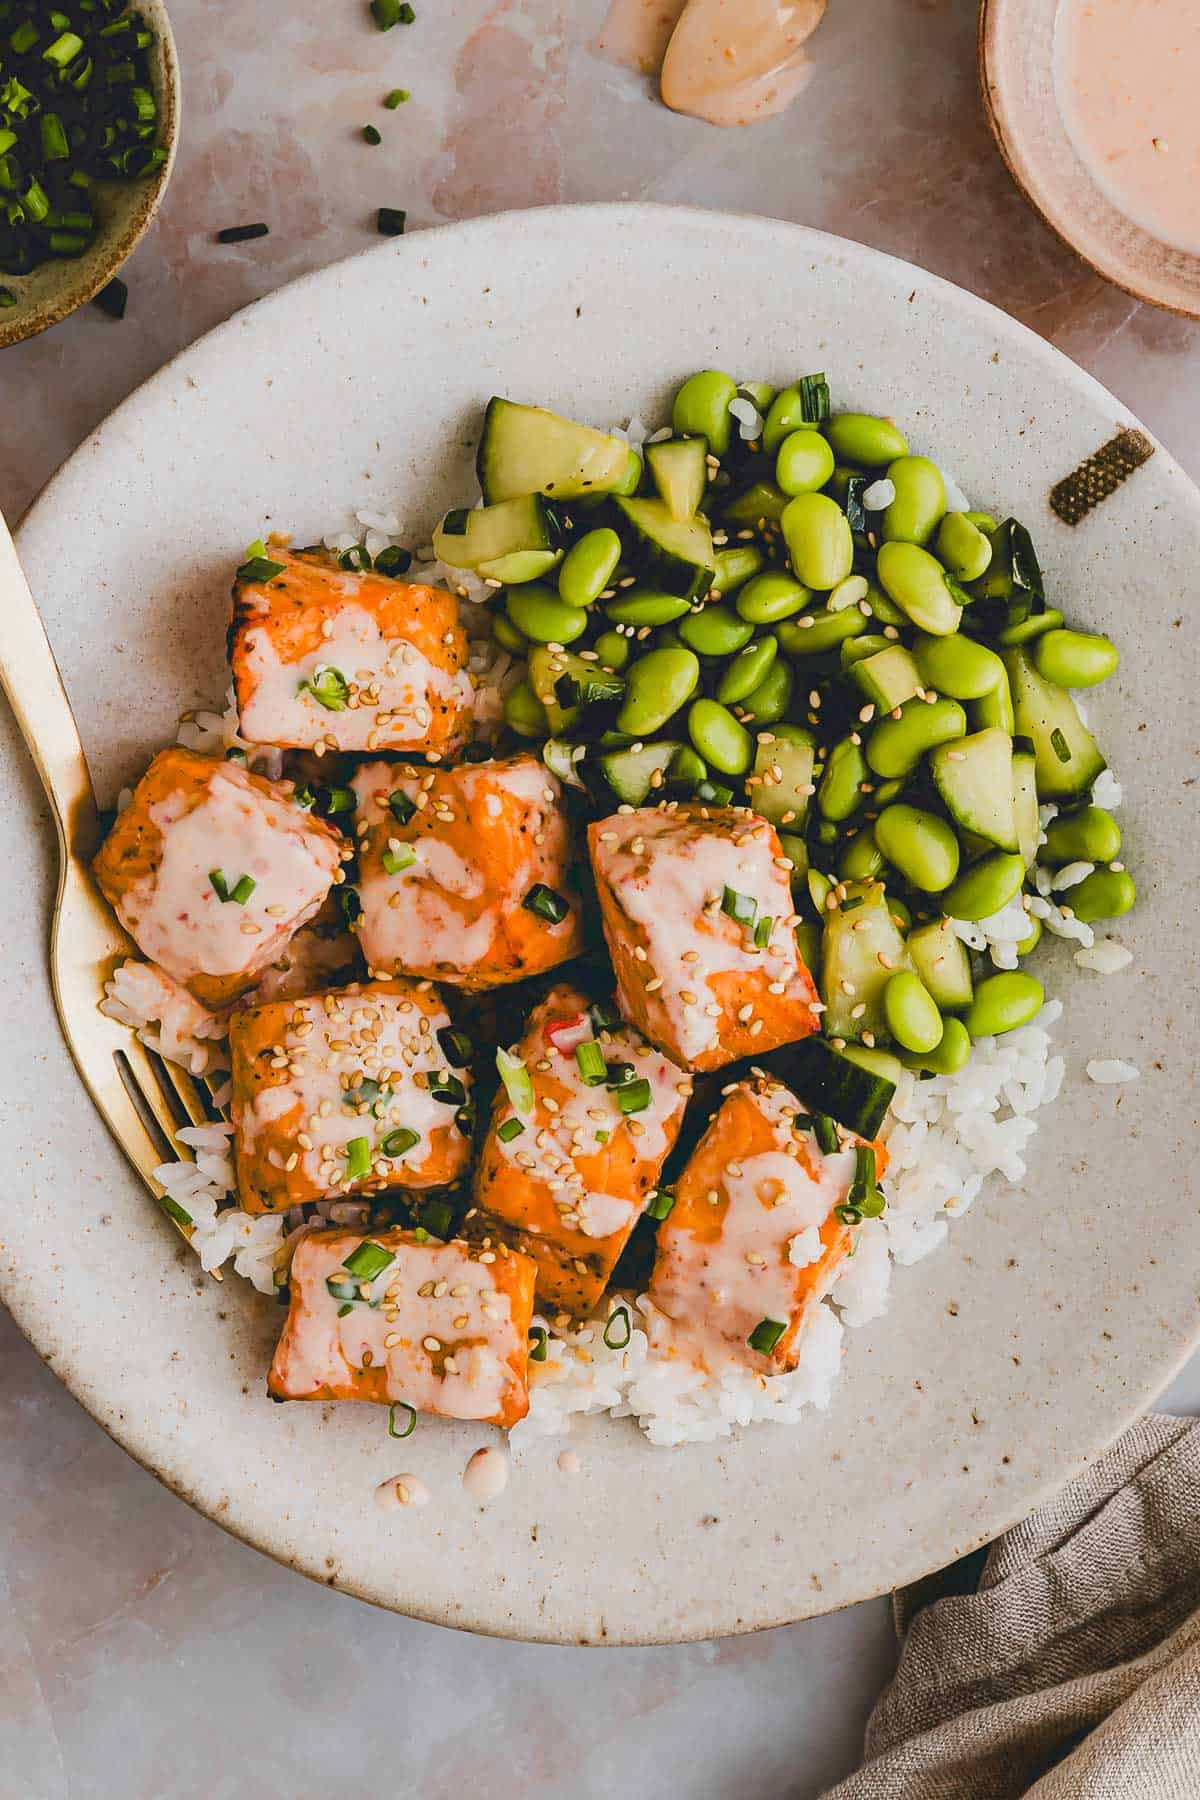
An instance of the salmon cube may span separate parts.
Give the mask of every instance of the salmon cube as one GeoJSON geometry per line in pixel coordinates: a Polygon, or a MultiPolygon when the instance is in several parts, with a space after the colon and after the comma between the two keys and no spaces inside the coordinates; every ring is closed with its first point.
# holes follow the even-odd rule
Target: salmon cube
{"type": "Polygon", "coordinates": [[[580,990],[560,983],[532,1013],[517,1053],[530,1086],[522,1098],[522,1076],[513,1082],[518,1104],[503,1085],[498,1094],[474,1184],[475,1208],[466,1221],[467,1234],[493,1233],[536,1260],[539,1302],[578,1315],[589,1313],[602,1295],[678,1133],[691,1088],[690,1079],[630,1027],[614,1022],[609,1008],[598,1015],[580,990]]]}
{"type": "Polygon", "coordinates": [[[572,846],[559,783],[532,754],[436,770],[380,763],[363,765],[352,780],[358,798],[360,942],[369,971],[381,975],[403,972],[478,991],[543,972],[577,955],[583,946],[579,900],[572,882],[572,846]]]}
{"type": "Polygon", "coordinates": [[[703,1072],[802,1038],[818,1028],[818,992],[796,946],[788,862],[772,825],[747,810],[671,803],[663,807],[619,813],[589,826],[588,839],[605,934],[616,973],[618,1003],[625,1017],[684,1067],[703,1072]]]}
{"type": "Polygon", "coordinates": [[[173,746],[155,757],[97,854],[92,867],[100,889],[143,954],[210,1008],[221,1009],[254,985],[262,973],[276,961],[299,928],[317,913],[335,881],[340,880],[344,841],[333,828],[294,803],[290,785],[270,782],[236,765],[173,746]]]}
{"type": "Polygon", "coordinates": [[[775,1375],[797,1366],[802,1328],[833,1282],[853,1242],[854,1227],[841,1217],[856,1169],[858,1140],[837,1128],[838,1149],[823,1153],[802,1105],[785,1086],[768,1078],[739,1084],[727,1096],[675,1185],[675,1205],[659,1227],[657,1253],[648,1295],[653,1307],[647,1326],[652,1345],[716,1374],[733,1367],[775,1375]]]}
{"type": "Polygon", "coordinates": [[[250,1213],[278,1211],[317,1199],[396,1187],[421,1189],[450,1184],[462,1174],[470,1159],[469,1075],[446,1040],[452,1024],[439,994],[428,984],[395,980],[349,986],[304,998],[276,1000],[238,1009],[230,1019],[231,1093],[235,1167],[242,1207],[250,1213]]]}
{"type": "Polygon", "coordinates": [[[467,643],[453,595],[441,589],[343,569],[332,554],[322,550],[294,552],[274,548],[257,563],[278,571],[261,580],[241,571],[234,586],[229,649],[243,737],[252,742],[289,747],[362,752],[384,750],[441,755],[457,749],[470,736],[474,688],[466,669],[467,643]]]}
{"type": "Polygon", "coordinates": [[[472,1248],[459,1239],[445,1244],[406,1229],[395,1227],[367,1236],[341,1229],[313,1229],[300,1239],[291,1263],[289,1311],[268,1375],[268,1392],[281,1399],[326,1400],[350,1399],[405,1405],[419,1412],[510,1427],[528,1412],[528,1338],[534,1295],[534,1265],[530,1259],[507,1251],[472,1248]]]}

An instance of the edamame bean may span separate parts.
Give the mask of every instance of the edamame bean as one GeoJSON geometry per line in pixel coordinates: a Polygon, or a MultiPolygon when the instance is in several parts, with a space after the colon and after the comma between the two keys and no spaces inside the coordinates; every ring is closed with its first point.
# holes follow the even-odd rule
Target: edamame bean
{"type": "Polygon", "coordinates": [[[709,656],[726,656],[734,654],[753,638],[753,626],[737,616],[735,612],[720,604],[709,604],[698,612],[690,612],[680,620],[678,628],[681,641],[698,654],[709,656]]]}
{"type": "Polygon", "coordinates": [[[550,735],[545,709],[537,698],[528,680],[523,680],[509,691],[504,701],[503,709],[505,721],[514,732],[523,737],[542,737],[550,735]]]}
{"type": "Polygon", "coordinates": [[[1048,865],[1061,866],[1080,859],[1094,863],[1109,863],[1119,855],[1121,843],[1120,826],[1108,811],[1094,806],[1088,806],[1075,813],[1060,815],[1045,827],[1046,841],[1039,851],[1039,860],[1048,865]]]}
{"type": "Polygon", "coordinates": [[[896,803],[881,811],[874,823],[875,838],[881,852],[911,886],[930,893],[941,892],[953,882],[959,867],[959,843],[951,827],[940,817],[903,803],[896,803]]]}
{"type": "Polygon", "coordinates": [[[835,744],[829,754],[817,792],[817,805],[827,820],[841,821],[851,816],[865,801],[861,786],[867,777],[867,771],[860,747],[849,736],[835,744]]]}
{"type": "Polygon", "coordinates": [[[588,625],[588,615],[585,609],[566,604],[550,589],[541,583],[527,583],[506,593],[505,606],[511,623],[531,641],[544,644],[553,642],[568,645],[584,634],[588,625]]]}
{"type": "Polygon", "coordinates": [[[601,666],[616,672],[623,670],[631,655],[631,645],[629,640],[616,631],[606,631],[597,637],[593,646],[597,654],[601,666]]]}
{"type": "Polygon", "coordinates": [[[889,464],[886,475],[895,489],[895,497],[882,514],[882,536],[884,540],[923,545],[932,537],[946,511],[945,485],[940,470],[930,459],[918,456],[904,456],[889,464]]]}
{"type": "Polygon", "coordinates": [[[815,429],[806,428],[792,432],[780,444],[776,460],[775,479],[779,488],[790,497],[815,492],[825,486],[834,473],[834,455],[827,440],[815,429]]]}
{"type": "Polygon", "coordinates": [[[763,569],[765,561],[763,554],[756,546],[749,544],[737,544],[716,552],[714,556],[715,576],[713,586],[720,593],[727,596],[739,589],[763,569]]]}
{"type": "Polygon", "coordinates": [[[621,558],[622,548],[620,539],[615,531],[605,527],[592,530],[580,537],[566,556],[559,569],[558,588],[560,598],[568,605],[579,608],[590,607],[608,585],[621,558]]]}
{"type": "Polygon", "coordinates": [[[830,418],[825,427],[825,432],[839,462],[848,462],[867,468],[879,468],[909,454],[907,442],[900,431],[890,420],[860,413],[843,413],[830,418]]]}
{"type": "Polygon", "coordinates": [[[731,705],[744,701],[766,676],[775,660],[778,649],[777,639],[772,634],[768,634],[747,644],[731,661],[721,675],[716,690],[716,698],[724,704],[731,705]]]}
{"type": "Polygon", "coordinates": [[[679,389],[674,398],[672,420],[675,434],[704,436],[707,440],[710,453],[721,459],[729,448],[732,424],[728,404],[737,397],[737,385],[732,377],[722,371],[706,370],[693,375],[679,389]]]}
{"type": "Polygon", "coordinates": [[[966,1028],[972,1039],[1003,1034],[1029,1022],[1040,1010],[1044,1001],[1044,988],[1036,978],[1023,971],[1005,971],[986,978],[976,986],[973,1000],[964,1020],[966,1028]]]}
{"type": "Polygon", "coordinates": [[[760,725],[770,725],[784,718],[791,703],[795,682],[793,671],[786,659],[776,656],[762,681],[744,700],[745,722],[760,725]]]}
{"type": "Polygon", "coordinates": [[[974,581],[986,571],[991,561],[992,551],[990,541],[967,513],[950,511],[945,514],[938,528],[936,543],[936,554],[948,570],[958,581],[974,581]]]}
{"type": "Polygon", "coordinates": [[[865,598],[871,614],[878,623],[884,626],[890,625],[897,628],[907,629],[909,625],[908,616],[884,592],[877,582],[868,578],[868,590],[865,598]]]}
{"type": "Polygon", "coordinates": [[[789,385],[780,390],[775,396],[766,415],[762,440],[762,450],[768,454],[774,454],[787,435],[807,424],[799,386],[789,385]]]}
{"type": "Polygon", "coordinates": [[[668,772],[669,779],[672,785],[685,786],[692,789],[700,782],[706,779],[708,772],[706,764],[690,745],[684,744],[679,746],[671,760],[668,772]]]}
{"type": "Polygon", "coordinates": [[[616,718],[616,729],[635,738],[645,738],[659,730],[690,698],[699,682],[700,672],[699,660],[690,650],[681,648],[660,648],[652,650],[632,663],[627,673],[624,697],[616,718]]]}
{"type": "Polygon", "coordinates": [[[906,779],[902,778],[897,778],[881,782],[877,785],[873,799],[876,807],[881,807],[892,803],[904,790],[907,784],[906,779]]]}
{"type": "Polygon", "coordinates": [[[996,850],[984,856],[970,866],[944,895],[942,903],[944,913],[951,918],[973,921],[988,917],[1008,904],[1021,891],[1025,870],[1021,855],[996,850]]]}
{"type": "Polygon", "coordinates": [[[726,707],[714,699],[702,698],[692,702],[687,719],[688,733],[695,748],[708,764],[726,775],[741,776],[749,769],[753,757],[754,745],[751,735],[726,707]]]}
{"type": "Polygon", "coordinates": [[[1041,919],[1031,914],[1026,917],[1030,928],[1026,936],[1016,942],[1015,949],[1018,956],[1024,956],[1032,952],[1037,946],[1043,936],[1043,927],[1041,919]]]}
{"type": "Polygon", "coordinates": [[[1075,917],[1086,923],[1123,916],[1136,902],[1136,888],[1132,877],[1125,871],[1098,868],[1062,896],[1062,903],[1071,907],[1075,917]]]}
{"type": "Polygon", "coordinates": [[[637,450],[630,446],[625,472],[619,482],[610,489],[610,493],[620,495],[634,495],[640,485],[644,470],[643,458],[637,450]]]}
{"type": "Polygon", "coordinates": [[[1089,687],[1103,682],[1118,666],[1119,654],[1116,646],[1104,636],[1061,629],[1051,629],[1038,638],[1033,654],[1035,666],[1043,678],[1065,688],[1089,687]]]}
{"type": "Polygon", "coordinates": [[[741,590],[734,604],[737,612],[742,619],[754,624],[771,624],[790,617],[812,601],[811,591],[788,575],[777,571],[755,575],[741,590]]]}
{"type": "Polygon", "coordinates": [[[845,844],[838,861],[838,874],[843,881],[869,881],[877,877],[884,867],[884,859],[878,848],[872,828],[867,825],[845,844]]]}
{"type": "Polygon", "coordinates": [[[683,617],[690,609],[690,602],[685,598],[652,590],[628,589],[616,599],[607,603],[605,607],[606,616],[615,624],[657,627],[671,623],[683,617]]]}
{"type": "Polygon", "coordinates": [[[887,542],[880,546],[877,559],[878,579],[885,592],[919,629],[931,635],[944,636],[957,631],[962,618],[962,607],[955,599],[948,584],[951,579],[936,558],[918,545],[906,542],[887,542]]]}
{"type": "Polygon", "coordinates": [[[1031,615],[1026,619],[1005,627],[998,633],[997,640],[1003,646],[1010,647],[1027,643],[1064,624],[1064,615],[1057,609],[1047,608],[1045,612],[1031,615]]]}
{"type": "Polygon", "coordinates": [[[809,971],[821,969],[821,951],[822,929],[819,924],[809,921],[802,921],[793,928],[800,959],[809,971]]]}
{"type": "Polygon", "coordinates": [[[492,620],[492,631],[495,641],[512,655],[522,656],[526,653],[528,646],[528,639],[516,629],[506,614],[496,613],[492,620]]]}
{"type": "Polygon", "coordinates": [[[787,497],[772,482],[760,479],[721,508],[722,523],[738,527],[754,527],[761,521],[778,522],[787,504],[787,497]]]}
{"type": "Polygon", "coordinates": [[[907,1050],[921,1054],[927,1054],[937,1048],[943,1036],[943,1021],[937,1005],[918,977],[910,971],[897,971],[886,983],[883,990],[883,1008],[888,1027],[894,1039],[907,1050]]]}
{"type": "Polygon", "coordinates": [[[901,1052],[900,1059],[903,1066],[911,1070],[928,1071],[935,1074],[955,1073],[967,1063],[971,1050],[971,1038],[965,1026],[958,1018],[949,1017],[944,1020],[941,1040],[933,1050],[920,1054],[909,1051],[901,1052]]]}
{"type": "Polygon", "coordinates": [[[1005,668],[1001,678],[994,687],[970,703],[969,723],[972,731],[978,731],[991,727],[998,727],[1012,736],[1015,732],[1015,719],[1010,682],[1005,668]]]}
{"type": "Polygon", "coordinates": [[[906,701],[900,711],[900,717],[888,716],[874,725],[867,740],[866,759],[874,773],[889,780],[908,775],[927,751],[966,734],[967,722],[963,707],[953,700],[940,698],[931,704],[917,699],[906,701]]]}
{"type": "Polygon", "coordinates": [[[807,872],[806,883],[809,899],[819,917],[824,913],[829,895],[833,887],[831,880],[821,871],[810,867],[807,872]]]}
{"type": "Polygon", "coordinates": [[[825,494],[807,493],[790,500],[782,516],[781,527],[795,575],[804,585],[823,591],[832,590],[852,572],[854,556],[853,536],[848,521],[836,502],[825,494]]]}
{"type": "Polygon", "coordinates": [[[919,636],[912,649],[923,683],[929,688],[958,700],[973,700],[990,693],[1001,683],[1008,683],[1005,667],[999,656],[986,646],[959,633],[944,637],[919,636]]]}
{"type": "Polygon", "coordinates": [[[999,521],[992,515],[984,511],[971,509],[967,511],[963,516],[982,533],[989,537],[999,529],[999,521]]]}
{"type": "Polygon", "coordinates": [[[868,619],[856,607],[837,612],[820,611],[782,622],[776,634],[782,650],[791,655],[816,656],[836,648],[845,640],[866,633],[868,626],[868,619]]]}
{"type": "Polygon", "coordinates": [[[840,662],[843,670],[849,669],[855,663],[889,648],[892,641],[880,635],[867,632],[859,637],[850,638],[844,641],[840,650],[840,662]]]}

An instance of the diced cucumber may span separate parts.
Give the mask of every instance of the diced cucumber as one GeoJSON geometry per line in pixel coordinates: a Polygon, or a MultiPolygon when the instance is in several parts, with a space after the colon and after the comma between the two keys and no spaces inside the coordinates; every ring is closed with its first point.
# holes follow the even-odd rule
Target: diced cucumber
{"type": "Polygon", "coordinates": [[[822,996],[827,1007],[822,1026],[829,1037],[856,1040],[868,1031],[878,1040],[889,1036],[882,1003],[883,989],[894,972],[912,967],[903,938],[893,921],[882,883],[854,884],[839,908],[823,911],[822,996]]]}
{"type": "Polygon", "coordinates": [[[783,827],[796,834],[803,832],[811,796],[817,739],[803,727],[780,725],[757,739],[754,764],[749,791],[754,811],[777,827],[783,827]]]}
{"type": "Polygon", "coordinates": [[[723,521],[739,527],[755,526],[761,518],[771,522],[778,522],[788,502],[788,497],[772,481],[758,481],[743,492],[722,505],[720,510],[723,521]]]}
{"type": "Polygon", "coordinates": [[[923,684],[920,672],[911,653],[900,644],[890,644],[887,648],[855,660],[853,667],[853,678],[867,699],[875,704],[881,712],[889,712],[915,696],[923,684]]]}
{"type": "MultiPolygon", "coordinates": [[[[812,1036],[764,1058],[768,1067],[814,1113],[826,1115],[865,1139],[872,1139],[878,1134],[895,1091],[895,1080],[877,1068],[868,1067],[851,1053],[851,1046],[841,1053],[820,1036],[812,1036]]],[[[895,1059],[888,1059],[889,1068],[895,1059]]]]}
{"type": "Polygon", "coordinates": [[[501,557],[477,564],[477,572],[483,577],[500,581],[509,587],[539,580],[561,561],[564,553],[562,549],[552,550],[522,550],[510,552],[501,557]]]}
{"type": "Polygon", "coordinates": [[[1041,801],[1079,798],[1086,794],[1107,764],[1093,737],[1083,725],[1069,692],[1043,680],[1023,647],[1011,647],[1002,652],[1012,691],[1016,732],[1032,740],[1036,762],[1036,783],[1038,796],[1041,801]]]}
{"type": "Polygon", "coordinates": [[[792,867],[789,878],[794,893],[807,892],[807,876],[809,869],[809,855],[805,838],[783,831],[778,832],[782,854],[790,860],[792,867]]]}
{"type": "Polygon", "coordinates": [[[637,807],[642,805],[657,787],[664,784],[671,764],[681,745],[676,741],[661,741],[642,746],[605,752],[596,758],[596,764],[612,792],[621,803],[637,807]],[[656,784],[653,777],[660,773],[664,783],[656,784]]]}
{"type": "MultiPolygon", "coordinates": [[[[567,650],[555,650],[539,645],[530,648],[528,656],[529,681],[535,695],[545,709],[551,735],[558,737],[575,729],[586,709],[620,700],[625,685],[622,677],[605,671],[567,650]]],[[[598,728],[594,717],[585,733],[594,737],[598,728]]],[[[611,709],[599,713],[600,722],[611,718],[611,709]]]]}
{"type": "Polygon", "coordinates": [[[565,785],[582,790],[585,785],[578,769],[586,755],[586,746],[572,743],[565,739],[550,738],[542,745],[542,760],[547,769],[565,785]]]}
{"type": "Polygon", "coordinates": [[[708,522],[699,516],[682,522],[674,519],[664,501],[656,499],[618,497],[613,500],[629,559],[653,576],[655,585],[665,592],[691,599],[702,597],[714,583],[715,571],[712,540],[708,522]]]}
{"type": "Polygon", "coordinates": [[[489,401],[476,460],[477,475],[486,502],[492,503],[539,493],[559,500],[615,491],[630,477],[631,449],[626,441],[562,417],[545,409],[517,403],[495,396],[489,401]]]}
{"type": "Polygon", "coordinates": [[[972,591],[981,601],[1002,602],[1008,605],[1007,624],[1014,624],[1044,609],[1045,601],[1042,571],[1028,530],[1011,516],[989,534],[992,556],[987,570],[972,586],[972,591]]]}
{"type": "Polygon", "coordinates": [[[954,933],[948,920],[942,917],[916,929],[909,934],[907,945],[914,969],[940,1010],[953,1012],[968,1007],[973,997],[973,985],[969,953],[962,940],[954,933]]]}
{"type": "Polygon", "coordinates": [[[973,730],[978,731],[995,726],[1011,735],[1016,731],[1010,683],[1007,674],[989,692],[967,703],[969,721],[973,730]]]}
{"type": "Polygon", "coordinates": [[[1012,762],[1012,738],[995,726],[935,748],[928,758],[937,789],[951,817],[961,828],[1002,849],[1014,851],[1018,848],[1013,793],[1012,762]]]}
{"type": "MultiPolygon", "coordinates": [[[[560,557],[561,528],[554,514],[539,495],[532,494],[475,509],[455,509],[447,514],[433,533],[435,556],[454,567],[473,569],[518,555],[534,553],[549,558],[545,566],[550,568],[560,557]]],[[[521,576],[522,581],[535,578],[532,574],[521,576]]],[[[496,575],[496,579],[507,580],[505,575],[496,575]]]]}
{"type": "Polygon", "coordinates": [[[1014,807],[1018,851],[1028,870],[1036,859],[1040,835],[1039,807],[1036,784],[1036,760],[1033,751],[1013,749],[1012,768],[1014,807]]]}
{"type": "Polygon", "coordinates": [[[646,445],[646,461],[657,492],[675,521],[685,521],[695,516],[704,497],[708,476],[706,461],[708,445],[703,437],[664,440],[646,445]]]}

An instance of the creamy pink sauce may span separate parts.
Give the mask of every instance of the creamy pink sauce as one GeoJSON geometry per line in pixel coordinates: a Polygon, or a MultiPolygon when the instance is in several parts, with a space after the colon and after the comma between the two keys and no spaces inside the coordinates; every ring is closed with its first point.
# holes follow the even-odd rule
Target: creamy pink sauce
{"type": "Polygon", "coordinates": [[[429,1488],[422,1479],[412,1474],[405,1473],[382,1482],[375,1490],[376,1505],[382,1510],[388,1512],[407,1507],[424,1507],[432,1497],[429,1488]]]}
{"type": "Polygon", "coordinates": [[[1055,74],[1057,94],[1064,124],[1080,157],[1101,190],[1121,213],[1160,241],[1193,254],[1200,254],[1200,12],[1194,0],[1061,0],[1055,31],[1055,74]]]}
{"type": "Polygon", "coordinates": [[[782,111],[799,93],[811,75],[811,60],[802,48],[823,17],[826,0],[685,0],[613,0],[596,46],[601,55],[645,74],[660,70],[661,95],[667,106],[723,127],[748,124],[782,111]]]}
{"type": "Polygon", "coordinates": [[[385,639],[373,614],[349,600],[331,618],[332,629],[316,653],[296,661],[282,661],[267,627],[251,627],[243,637],[248,670],[258,685],[241,712],[241,731],[249,741],[307,746],[330,740],[341,750],[422,749],[432,717],[430,699],[452,702],[456,709],[471,706],[473,687],[466,670],[450,672],[434,665],[411,642],[385,639]],[[306,686],[325,668],[337,670],[351,686],[350,702],[339,712],[323,706],[306,686]]]}
{"type": "Polygon", "coordinates": [[[346,1382],[348,1370],[386,1368],[387,1397],[424,1411],[471,1421],[497,1418],[517,1378],[505,1360],[517,1349],[523,1353],[507,1292],[497,1288],[490,1265],[468,1257],[461,1247],[434,1244],[401,1246],[392,1264],[361,1289],[365,1301],[356,1301],[344,1317],[337,1316],[344,1301],[328,1292],[327,1280],[346,1280],[344,1262],[363,1238],[349,1231],[334,1238],[311,1237],[300,1240],[290,1269],[294,1302],[275,1367],[293,1398],[346,1382]],[[484,1340],[444,1359],[444,1347],[466,1337],[484,1340]]]}
{"type": "Polygon", "coordinates": [[[507,1452],[501,1446],[487,1446],[476,1451],[469,1460],[462,1475],[462,1485],[472,1500],[479,1504],[485,1505],[498,1498],[507,1486],[510,1468],[507,1452]]]}
{"type": "Polygon", "coordinates": [[[645,809],[608,818],[598,832],[593,857],[597,877],[607,881],[624,912],[643,932],[648,965],[663,985],[646,998],[652,1012],[662,1014],[685,1062],[693,1062],[719,1042],[722,1008],[710,984],[713,974],[751,970],[782,986],[781,997],[811,999],[789,921],[793,915],[789,873],[774,866],[772,833],[765,823],[746,814],[734,838],[687,814],[645,809]],[[721,910],[725,887],[755,899],[758,917],[774,920],[767,946],[757,949],[750,931],[721,910]]]}
{"type": "Polygon", "coordinates": [[[684,1357],[712,1372],[734,1367],[771,1371],[769,1360],[750,1348],[747,1339],[765,1317],[787,1324],[796,1313],[797,1255],[807,1248],[806,1235],[823,1225],[835,1205],[844,1199],[856,1166],[852,1149],[822,1157],[816,1180],[797,1153],[789,1122],[799,1108],[795,1097],[781,1088],[770,1094],[746,1088],[772,1126],[777,1148],[732,1163],[720,1183],[727,1201],[719,1237],[714,1242],[668,1220],[660,1227],[657,1258],[649,1294],[654,1310],[646,1321],[652,1347],[684,1357]]]}
{"type": "Polygon", "coordinates": [[[263,794],[235,764],[215,764],[203,799],[189,810],[189,797],[182,790],[149,807],[149,817],[163,837],[159,867],[129,887],[115,909],[143,952],[175,979],[184,982],[199,974],[219,976],[256,973],[270,965],[298,928],[316,913],[328,893],[340,860],[338,841],[312,830],[306,815],[287,801],[263,794]],[[230,891],[244,874],[257,884],[245,904],[220,899],[209,878],[212,870],[221,870],[230,891]]]}

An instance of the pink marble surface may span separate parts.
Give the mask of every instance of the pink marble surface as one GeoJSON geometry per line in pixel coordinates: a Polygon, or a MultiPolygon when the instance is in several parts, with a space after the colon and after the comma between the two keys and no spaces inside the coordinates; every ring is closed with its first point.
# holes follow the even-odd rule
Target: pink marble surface
{"type": "MultiPolygon", "coordinates": [[[[376,206],[405,205],[414,228],[514,206],[589,199],[648,198],[763,212],[834,230],[923,264],[1006,307],[1110,385],[1195,474],[1200,474],[1200,328],[1140,306],[1098,279],[1028,213],[995,156],[976,97],[972,0],[835,0],[813,46],[817,77],[789,115],[745,133],[722,134],[653,105],[646,84],[592,54],[606,0],[417,0],[418,23],[380,38],[359,0],[315,0],[288,10],[257,0],[178,0],[172,11],[185,74],[184,136],[164,212],[128,268],[130,312],[118,326],[91,308],[0,360],[0,507],[13,519],[89,428],[170,354],[241,305],[294,276],[370,243],[376,206]],[[222,224],[268,219],[270,238],[230,249],[212,242],[222,224]],[[395,84],[411,89],[412,102],[390,115],[377,102],[395,84]],[[372,119],[386,135],[380,149],[363,146],[357,128],[372,119]]],[[[890,1663],[889,1627],[883,1602],[788,1630],[681,1650],[559,1651],[470,1639],[380,1614],[279,1570],[190,1512],[114,1449],[0,1318],[0,1795],[43,1797],[358,1796],[375,1786],[424,1797],[608,1796],[633,1781],[646,1799],[731,1800],[755,1789],[812,1797],[852,1763],[870,1702],[890,1663]]],[[[1200,1406],[1200,1370],[1193,1368],[1168,1398],[1183,1410],[1200,1406]]]]}

